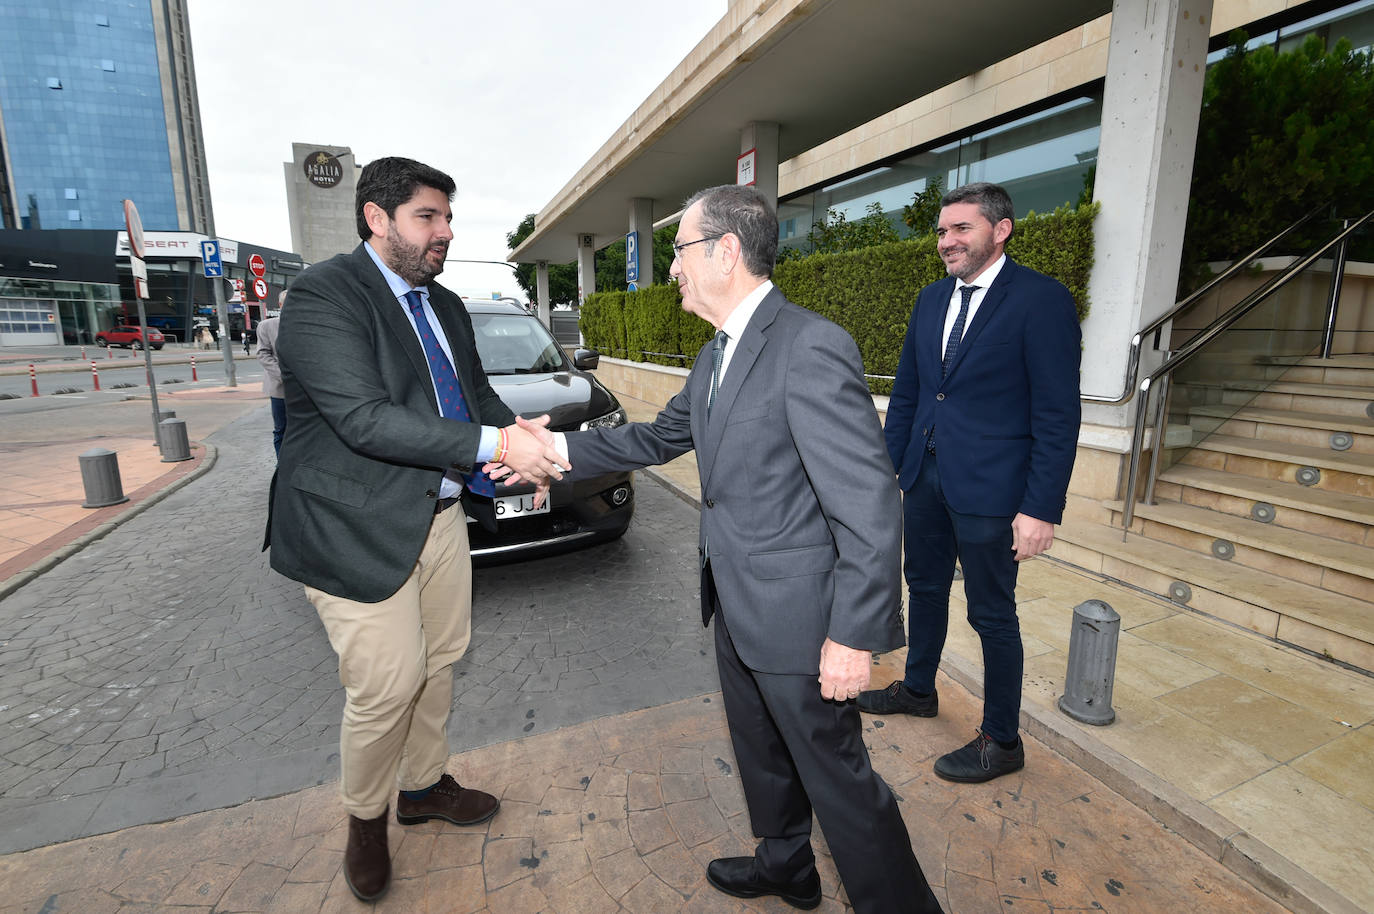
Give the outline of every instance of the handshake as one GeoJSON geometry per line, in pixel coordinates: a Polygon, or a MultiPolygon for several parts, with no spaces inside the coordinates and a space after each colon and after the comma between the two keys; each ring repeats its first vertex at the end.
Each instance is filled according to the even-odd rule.
{"type": "Polygon", "coordinates": [[[524,480],[536,484],[535,506],[541,506],[547,495],[552,480],[562,480],[562,474],[572,468],[554,445],[554,435],[546,428],[551,418],[546,414],[531,421],[518,416],[514,424],[501,429],[501,442],[495,457],[481,468],[494,480],[502,480],[508,486],[524,480]]]}

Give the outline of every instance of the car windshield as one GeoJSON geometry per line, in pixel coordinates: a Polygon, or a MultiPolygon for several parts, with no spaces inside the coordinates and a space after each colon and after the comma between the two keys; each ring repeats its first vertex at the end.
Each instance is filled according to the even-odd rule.
{"type": "Polygon", "coordinates": [[[476,338],[476,344],[485,372],[490,375],[546,373],[567,370],[565,356],[560,346],[535,318],[518,314],[472,313],[471,317],[476,338]]]}

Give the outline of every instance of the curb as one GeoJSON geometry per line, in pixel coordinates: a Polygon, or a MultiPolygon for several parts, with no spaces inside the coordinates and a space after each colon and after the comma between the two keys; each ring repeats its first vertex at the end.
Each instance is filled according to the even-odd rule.
{"type": "MultiPolygon", "coordinates": [[[[1020,717],[1021,729],[1094,777],[1269,897],[1298,914],[1365,914],[1358,906],[1303,869],[1195,798],[1106,745],[1087,731],[1048,708],[1024,702],[1020,717]]],[[[982,672],[969,661],[947,651],[939,669],[975,696],[983,696],[982,672]]],[[[699,509],[699,496],[650,468],[644,472],[683,500],[699,509]]]]}
{"type": "Polygon", "coordinates": [[[111,520],[100,525],[27,567],[0,582],[0,599],[4,598],[91,544],[101,539],[123,524],[155,505],[177,490],[208,472],[216,464],[218,451],[214,445],[204,442],[199,442],[205,449],[205,455],[195,469],[172,482],[162,489],[133,505],[111,520]]]}

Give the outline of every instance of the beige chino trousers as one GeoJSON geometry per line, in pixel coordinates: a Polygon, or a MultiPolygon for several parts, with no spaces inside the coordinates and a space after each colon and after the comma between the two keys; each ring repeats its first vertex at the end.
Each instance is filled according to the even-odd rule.
{"type": "Polygon", "coordinates": [[[449,755],[446,728],[452,701],[452,664],[465,654],[471,634],[471,567],[465,517],[460,505],[435,516],[426,543],[408,578],[394,595],[375,604],[342,599],[306,585],[305,592],[320,617],[339,660],[339,676],[347,694],[340,739],[342,803],[349,815],[372,820],[386,812],[393,790],[419,790],[436,783],[443,773],[449,755]]]}

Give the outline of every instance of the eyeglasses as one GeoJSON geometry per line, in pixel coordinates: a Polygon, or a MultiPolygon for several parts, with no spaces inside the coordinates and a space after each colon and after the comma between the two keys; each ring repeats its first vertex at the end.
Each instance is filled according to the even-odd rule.
{"type": "Polygon", "coordinates": [[[719,240],[723,235],[704,236],[705,237],[692,241],[679,244],[676,243],[672,245],[674,252],[674,258],[677,259],[681,258],[685,249],[693,245],[705,242],[719,240]]]}

